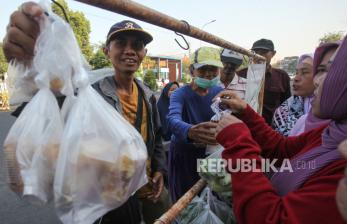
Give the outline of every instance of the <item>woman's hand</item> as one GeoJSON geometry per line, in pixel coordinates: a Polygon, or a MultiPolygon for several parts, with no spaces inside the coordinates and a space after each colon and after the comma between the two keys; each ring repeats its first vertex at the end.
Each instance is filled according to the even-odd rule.
{"type": "Polygon", "coordinates": [[[238,96],[234,91],[230,90],[225,90],[221,92],[213,99],[219,98],[218,97],[222,100],[221,101],[220,105],[229,109],[235,114],[242,114],[245,109],[246,109],[247,105],[247,103],[238,97],[238,96]]]}
{"type": "Polygon", "coordinates": [[[218,123],[216,130],[216,136],[225,128],[230,125],[233,124],[240,123],[244,123],[241,120],[234,116],[230,114],[226,114],[226,113],[222,115],[221,119],[218,123]]]}

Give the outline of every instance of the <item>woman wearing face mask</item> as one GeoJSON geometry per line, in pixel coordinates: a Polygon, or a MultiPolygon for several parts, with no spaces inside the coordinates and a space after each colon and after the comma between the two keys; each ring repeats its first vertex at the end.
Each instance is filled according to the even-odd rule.
{"type": "Polygon", "coordinates": [[[310,103],[314,89],[313,80],[313,56],[309,54],[304,54],[299,58],[296,70],[296,74],[294,79],[293,88],[293,96],[288,99],[278,108],[276,110],[273,117],[272,126],[278,132],[287,137],[295,124],[298,119],[303,115],[308,113],[310,108],[310,103]]]}
{"type": "Polygon", "coordinates": [[[223,88],[216,86],[219,82],[219,68],[223,67],[220,57],[220,53],[217,49],[209,47],[203,47],[196,50],[191,57],[191,72],[194,80],[188,85],[182,87],[176,90],[170,97],[170,102],[169,113],[167,117],[168,126],[173,135],[172,135],[169,153],[169,191],[174,203],[200,179],[197,170],[197,159],[205,157],[205,153],[206,145],[211,145],[216,144],[214,133],[216,124],[209,121],[214,114],[210,107],[212,100],[223,88]]]}
{"type": "Polygon", "coordinates": [[[256,161],[256,168],[260,169],[261,158],[278,159],[276,166],[282,166],[285,159],[290,159],[286,167],[292,168],[277,172],[273,170],[274,174],[270,180],[261,172],[252,170],[248,172],[233,172],[233,179],[232,183],[234,210],[238,223],[344,223],[342,217],[337,208],[335,198],[336,190],[339,180],[343,177],[344,169],[347,163],[337,149],[338,145],[347,137],[347,39],[345,39],[337,53],[334,60],[334,54],[328,64],[328,73],[314,76],[315,97],[312,103],[312,110],[314,115],[323,119],[331,119],[330,123],[316,128],[299,136],[286,138],[269,127],[260,116],[256,113],[243,101],[231,92],[224,92],[218,95],[222,97],[227,96],[231,99],[223,99],[223,103],[230,107],[238,117],[227,115],[222,118],[217,127],[217,141],[226,148],[222,155],[231,165],[240,159],[250,159],[256,161]]]}

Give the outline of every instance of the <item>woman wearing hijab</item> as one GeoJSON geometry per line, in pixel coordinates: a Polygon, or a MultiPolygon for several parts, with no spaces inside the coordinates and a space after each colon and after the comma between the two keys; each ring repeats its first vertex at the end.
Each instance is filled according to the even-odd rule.
{"type": "Polygon", "coordinates": [[[329,124],[321,126],[299,136],[286,138],[272,129],[265,123],[264,119],[255,112],[243,101],[231,92],[225,91],[217,96],[224,98],[221,101],[239,116],[225,115],[217,125],[217,141],[226,148],[221,156],[228,161],[228,170],[233,169],[237,160],[254,160],[257,168],[261,168],[262,157],[268,159],[278,159],[276,165],[280,165],[285,159],[289,159],[288,165],[291,169],[285,169],[278,173],[273,169],[274,174],[269,181],[263,172],[250,171],[246,172],[233,172],[233,183],[232,181],[234,212],[239,223],[344,223],[335,201],[336,189],[338,182],[342,178],[347,161],[343,159],[337,148],[340,143],[347,138],[347,39],[345,39],[336,55],[328,72],[314,77],[315,91],[315,97],[312,103],[312,112],[317,117],[331,120],[329,124]]]}
{"type": "MultiPolygon", "coordinates": [[[[313,74],[318,75],[322,73],[326,73],[327,72],[328,64],[329,60],[339,46],[340,42],[335,42],[333,43],[326,43],[319,46],[316,50],[314,55],[313,68],[313,74]]],[[[306,131],[308,131],[320,126],[328,124],[331,120],[320,119],[313,115],[312,111],[310,106],[309,112],[299,118],[289,134],[289,136],[296,136],[306,131]]],[[[310,103],[311,105],[312,98],[314,97],[311,97],[310,103]]]]}
{"type": "Polygon", "coordinates": [[[285,136],[288,136],[291,130],[299,118],[303,115],[308,113],[310,108],[310,101],[311,101],[314,89],[313,80],[313,56],[310,54],[304,54],[299,58],[296,69],[296,74],[294,79],[293,88],[293,95],[284,102],[276,110],[273,117],[272,126],[278,132],[285,136]]]}
{"type": "Polygon", "coordinates": [[[170,141],[172,132],[168,129],[167,121],[167,118],[166,118],[169,112],[170,98],[171,94],[178,88],[179,88],[179,83],[177,82],[169,82],[164,88],[159,98],[157,105],[161,123],[162,127],[162,135],[164,142],[166,142],[170,141]]]}
{"type": "MultiPolygon", "coordinates": [[[[347,166],[345,170],[345,175],[343,179],[340,180],[337,190],[336,198],[338,207],[341,214],[346,222],[347,222],[347,166]]],[[[338,148],[341,153],[346,160],[347,158],[347,139],[340,144],[338,148]]]]}

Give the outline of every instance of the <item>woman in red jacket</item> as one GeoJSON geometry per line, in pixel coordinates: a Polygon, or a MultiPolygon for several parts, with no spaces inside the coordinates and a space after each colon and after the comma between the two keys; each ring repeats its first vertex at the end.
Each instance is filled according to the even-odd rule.
{"type": "Polygon", "coordinates": [[[224,104],[230,108],[237,117],[230,115],[225,115],[218,124],[217,131],[217,141],[224,146],[223,158],[228,160],[228,170],[234,169],[240,159],[256,161],[256,169],[261,168],[262,158],[270,159],[278,159],[277,165],[289,158],[291,170],[274,173],[270,180],[264,173],[252,171],[244,172],[232,172],[232,185],[234,210],[238,223],[334,223],[344,223],[341,215],[338,210],[335,199],[336,189],[339,181],[343,176],[344,169],[347,164],[337,149],[338,144],[347,138],[347,42],[345,38],[327,74],[316,76],[314,80],[316,97],[313,103],[313,114],[318,117],[333,120],[328,124],[314,129],[299,136],[286,138],[274,131],[265,123],[264,119],[255,112],[243,101],[230,91],[225,91],[219,94],[224,104]]]}

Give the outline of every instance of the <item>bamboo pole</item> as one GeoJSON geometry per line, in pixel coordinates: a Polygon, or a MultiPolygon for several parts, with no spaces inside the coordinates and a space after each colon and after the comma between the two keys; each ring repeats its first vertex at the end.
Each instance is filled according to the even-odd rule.
{"type": "Polygon", "coordinates": [[[196,184],[179,199],[171,208],[158,219],[153,223],[155,224],[170,224],[180,213],[192,200],[207,184],[206,180],[200,179],[196,184]]]}
{"type": "Polygon", "coordinates": [[[257,59],[262,60],[266,59],[262,56],[257,54],[247,49],[241,47],[198,28],[191,25],[188,26],[185,22],[181,21],[157,11],[130,0],[76,0],[76,1],[91,5],[100,8],[114,12],[137,19],[177,32],[224,48],[230,49],[248,56],[257,59]]]}

